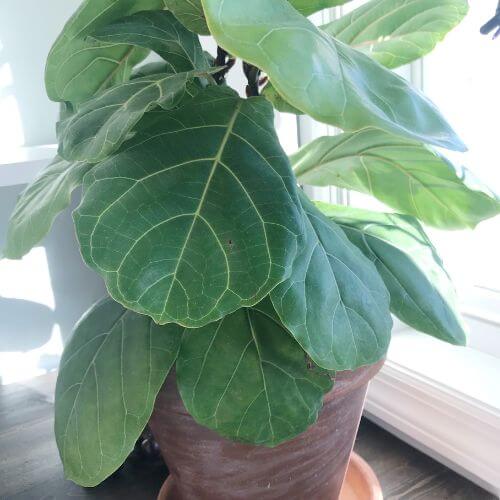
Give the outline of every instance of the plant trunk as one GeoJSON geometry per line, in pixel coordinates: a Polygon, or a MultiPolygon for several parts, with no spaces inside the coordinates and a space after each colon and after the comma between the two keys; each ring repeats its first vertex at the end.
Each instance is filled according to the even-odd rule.
{"type": "Polygon", "coordinates": [[[256,500],[336,500],[340,492],[359,424],[369,381],[382,367],[382,362],[353,371],[338,373],[334,389],[324,397],[324,405],[317,422],[306,431],[290,441],[273,448],[249,445],[231,441],[202,426],[198,425],[185,409],[177,389],[174,373],[168,377],[158,396],[150,425],[170,471],[169,486],[166,500],[214,500],[227,499],[256,500]]]}

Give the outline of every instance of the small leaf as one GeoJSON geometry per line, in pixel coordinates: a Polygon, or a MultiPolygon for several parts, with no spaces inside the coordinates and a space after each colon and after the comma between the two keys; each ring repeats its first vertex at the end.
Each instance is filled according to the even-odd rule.
{"type": "Polygon", "coordinates": [[[128,139],[133,128],[146,113],[157,106],[167,109],[175,107],[183,97],[189,80],[203,73],[193,71],[181,73],[167,74],[163,73],[133,79],[128,82],[117,85],[99,94],[79,107],[77,113],[60,125],[61,133],[60,137],[59,154],[69,160],[83,160],[92,163],[100,162],[116,150],[128,139]]]}
{"type": "Polygon", "coordinates": [[[266,72],[275,89],[289,104],[319,121],[352,131],[368,126],[375,126],[398,135],[451,149],[464,150],[465,146],[432,103],[403,79],[380,65],[368,56],[338,41],[317,28],[284,0],[254,0],[250,2],[229,2],[222,0],[202,0],[209,27],[218,44],[230,53],[258,67],[266,72]]]}
{"type": "Polygon", "coordinates": [[[48,56],[45,79],[48,96],[55,101],[67,101],[78,103],[86,100],[97,92],[117,83],[127,80],[133,66],[147,55],[147,51],[132,46],[97,42],[88,37],[97,29],[119,18],[139,11],[159,9],[163,8],[163,0],[137,0],[133,2],[126,0],[85,0],[68,22],[54,44],[48,56]]]}
{"type": "Polygon", "coordinates": [[[328,219],[302,194],[301,199],[305,211],[306,223],[305,241],[295,262],[290,277],[271,291],[271,300],[283,323],[315,363],[324,368],[338,371],[350,370],[379,361],[386,353],[389,344],[392,324],[389,309],[389,295],[375,267],[346,237],[342,230],[328,219]]]}
{"type": "Polygon", "coordinates": [[[308,368],[304,352],[280,323],[270,303],[267,299],[255,308],[239,310],[219,321],[198,330],[186,330],[176,368],[178,386],[186,408],[198,423],[208,427],[231,439],[266,446],[275,446],[301,433],[314,423],[322,406],[323,395],[331,389],[332,383],[329,373],[313,368],[308,368]]]}
{"type": "Polygon", "coordinates": [[[397,137],[378,129],[367,128],[355,133],[346,133],[335,136],[318,138],[291,156],[292,165],[300,183],[321,186],[333,185],[370,194],[394,209],[415,216],[426,224],[444,229],[474,228],[480,221],[499,214],[500,203],[497,197],[472,177],[465,168],[458,170],[445,158],[423,144],[397,137]]]}
{"type": "MultiPolygon", "coordinates": [[[[207,25],[203,9],[201,0],[165,0],[166,6],[187,29],[201,35],[210,35],[210,31],[207,25]]],[[[288,0],[300,13],[307,16],[324,9],[344,4],[351,0],[288,0]]]]}
{"type": "Polygon", "coordinates": [[[175,16],[188,30],[201,35],[210,35],[210,33],[205,18],[202,5],[200,0],[165,0],[166,8],[171,11],[175,16]]]}
{"type": "Polygon", "coordinates": [[[328,8],[343,5],[351,0],[288,0],[292,6],[302,14],[302,15],[307,16],[328,8]]]}
{"type": "Polygon", "coordinates": [[[75,213],[76,228],[84,260],[104,278],[111,294],[117,301],[138,312],[150,315],[159,323],[175,322],[190,327],[204,326],[243,306],[250,306],[262,300],[289,272],[297,251],[297,239],[302,230],[302,220],[299,212],[295,180],[286,156],[279,143],[274,128],[274,114],[271,106],[264,98],[240,99],[234,91],[223,87],[211,86],[201,92],[185,106],[176,110],[150,113],[143,121],[135,137],[116,155],[95,167],[86,178],[82,203],[75,213]]]}
{"type": "Polygon", "coordinates": [[[289,113],[299,115],[304,114],[299,110],[288,103],[276,90],[270,82],[262,89],[262,95],[268,99],[276,110],[283,113],[289,113]]]}
{"type": "Polygon", "coordinates": [[[12,259],[19,259],[27,253],[46,236],[58,214],[70,205],[71,194],[74,189],[81,184],[84,176],[92,166],[88,163],[78,162],[72,163],[56,157],[20,195],[8,226],[6,247],[3,252],[4,257],[12,259]]]}
{"type": "Polygon", "coordinates": [[[157,10],[159,11],[140,12],[108,24],[95,31],[91,36],[101,42],[113,44],[128,44],[155,51],[170,67],[169,72],[176,73],[194,70],[208,70],[208,64],[197,36],[185,28],[174,16],[171,12],[157,10]]]}
{"type": "Polygon", "coordinates": [[[468,11],[468,0],[414,0],[406,3],[399,0],[371,0],[344,16],[322,27],[323,30],[343,42],[369,55],[383,65],[390,68],[395,68],[413,61],[431,52],[434,48],[446,35],[450,31],[462,21],[468,11]]]}
{"type": "Polygon", "coordinates": [[[55,434],[66,477],[83,486],[96,486],[116,470],[123,463],[134,447],[135,443],[149,420],[157,394],[177,356],[183,332],[182,328],[176,325],[156,326],[150,318],[131,312],[109,299],[105,299],[91,308],[76,326],[74,333],[62,356],[56,389],[55,414],[55,434]]]}
{"type": "Polygon", "coordinates": [[[465,345],[466,337],[464,329],[456,303],[455,290],[434,247],[417,221],[409,216],[382,213],[318,203],[318,208],[326,215],[341,226],[351,241],[362,250],[364,254],[374,262],[391,295],[391,311],[403,321],[414,328],[452,344],[465,345]]]}
{"type": "Polygon", "coordinates": [[[153,62],[148,62],[137,67],[133,70],[131,76],[131,80],[164,73],[169,73],[173,74],[171,65],[164,61],[155,61],[153,62]]]}

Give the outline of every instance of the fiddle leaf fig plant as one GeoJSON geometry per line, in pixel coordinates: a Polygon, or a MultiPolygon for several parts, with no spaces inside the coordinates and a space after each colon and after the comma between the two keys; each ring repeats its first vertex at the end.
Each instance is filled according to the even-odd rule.
{"type": "Polygon", "coordinates": [[[186,408],[196,421],[226,437],[255,445],[274,446],[293,438],[317,420],[325,394],[335,385],[335,373],[379,362],[387,354],[394,315],[417,330],[460,346],[466,342],[451,281],[423,225],[446,229],[472,228],[500,211],[499,199],[464,169],[457,169],[434,146],[463,151],[464,144],[428,98],[390,70],[426,54],[467,14],[466,0],[427,1],[371,0],[333,23],[318,28],[307,16],[326,8],[344,4],[342,0],[85,0],[63,29],[47,58],[46,83],[48,96],[61,104],[58,157],[21,194],[9,225],[4,258],[21,258],[45,237],[58,213],[68,207],[73,189],[82,186],[81,201],[73,216],[82,258],[104,281],[110,295],[91,308],[78,323],[62,357],[56,392],[56,439],[67,476],[85,487],[99,484],[123,463],[151,416],[157,394],[171,372],[186,408]],[[343,130],[338,135],[318,138],[288,157],[281,146],[274,126],[275,110],[307,115],[343,130]],[[314,203],[301,189],[301,185],[334,186],[370,194],[397,213],[375,212],[348,207],[314,203]],[[225,77],[239,57],[248,82],[245,98],[229,86],[225,77]],[[211,34],[218,47],[214,55],[205,52],[198,36],[211,34]],[[151,53],[157,61],[142,62],[151,53]]]}

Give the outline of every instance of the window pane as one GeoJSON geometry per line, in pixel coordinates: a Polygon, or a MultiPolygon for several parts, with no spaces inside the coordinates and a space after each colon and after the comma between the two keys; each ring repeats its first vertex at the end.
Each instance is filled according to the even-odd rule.
{"type": "MultiPolygon", "coordinates": [[[[446,38],[424,61],[424,92],[435,102],[469,147],[467,154],[444,153],[457,163],[461,163],[470,169],[495,192],[500,192],[500,161],[499,146],[500,100],[500,40],[493,41],[490,36],[480,35],[479,29],[495,12],[497,0],[470,1],[470,11],[463,23],[446,38]]],[[[433,231],[431,236],[437,245],[448,268],[457,283],[478,285],[494,289],[500,289],[500,273],[498,264],[500,224],[500,218],[482,223],[474,232],[466,231],[448,233],[433,231]]]]}

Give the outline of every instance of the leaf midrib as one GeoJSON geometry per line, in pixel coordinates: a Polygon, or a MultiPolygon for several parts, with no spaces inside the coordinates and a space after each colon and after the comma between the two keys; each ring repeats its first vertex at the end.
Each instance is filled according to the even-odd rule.
{"type": "Polygon", "coordinates": [[[177,274],[182,261],[183,261],[183,256],[195,225],[198,219],[204,204],[205,199],[218,166],[221,162],[222,156],[233,129],[242,104],[243,102],[239,101],[228,123],[227,129],[222,140],[214,160],[197,208],[193,215],[191,225],[187,234],[182,248],[178,258],[176,266],[173,273],[169,289],[165,301],[163,310],[161,316],[164,316],[166,309],[174,284],[177,280],[177,274]]]}

